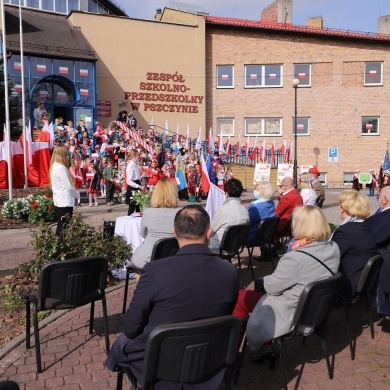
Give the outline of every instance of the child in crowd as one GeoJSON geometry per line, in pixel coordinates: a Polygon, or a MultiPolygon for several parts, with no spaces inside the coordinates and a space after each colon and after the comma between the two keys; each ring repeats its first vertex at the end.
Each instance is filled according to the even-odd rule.
{"type": "MultiPolygon", "coordinates": [[[[98,167],[99,167],[100,172],[103,172],[106,167],[107,167],[110,160],[107,156],[103,156],[98,167]]],[[[100,183],[101,198],[105,198],[107,196],[106,189],[106,183],[104,178],[103,178],[100,183]]]]}
{"type": "Polygon", "coordinates": [[[115,187],[113,181],[115,177],[115,171],[113,168],[113,164],[111,160],[107,160],[107,164],[103,169],[103,178],[105,182],[106,204],[111,205],[114,203],[114,199],[115,187]]]}
{"type": "Polygon", "coordinates": [[[219,188],[224,191],[224,185],[226,181],[225,174],[225,170],[224,165],[218,165],[217,178],[217,183],[219,188]]]}
{"type": "Polygon", "coordinates": [[[98,206],[98,198],[97,193],[100,186],[101,178],[101,174],[98,169],[98,168],[94,163],[91,167],[90,173],[94,175],[90,183],[88,191],[89,197],[89,206],[93,208],[93,199],[95,202],[95,206],[98,206]]]}
{"type": "Polygon", "coordinates": [[[158,168],[157,160],[156,159],[152,159],[152,160],[149,167],[146,171],[146,177],[148,178],[147,185],[148,189],[152,192],[157,184],[160,178],[162,177],[160,168],[158,168]]]}
{"type": "MultiPolygon", "coordinates": [[[[79,193],[80,191],[80,187],[81,189],[84,183],[83,174],[83,173],[81,169],[81,160],[79,159],[73,159],[75,158],[71,159],[71,166],[69,170],[71,174],[75,179],[75,188],[76,188],[79,193]]],[[[77,207],[81,207],[80,198],[79,196],[77,207]]]]}

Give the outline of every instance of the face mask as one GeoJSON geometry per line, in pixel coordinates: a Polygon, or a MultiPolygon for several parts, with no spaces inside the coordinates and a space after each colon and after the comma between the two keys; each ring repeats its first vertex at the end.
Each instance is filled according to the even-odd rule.
{"type": "Polygon", "coordinates": [[[254,190],[253,194],[255,199],[259,199],[260,198],[259,191],[255,190],[254,190]]]}

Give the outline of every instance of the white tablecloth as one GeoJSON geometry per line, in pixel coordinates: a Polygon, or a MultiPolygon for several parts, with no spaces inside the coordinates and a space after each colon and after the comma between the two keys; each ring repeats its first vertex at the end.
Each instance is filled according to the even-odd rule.
{"type": "Polygon", "coordinates": [[[143,240],[140,234],[141,219],[141,215],[139,213],[135,213],[130,216],[119,217],[116,219],[115,230],[115,234],[124,236],[129,244],[132,244],[133,249],[133,253],[138,246],[142,244],[143,240]]]}

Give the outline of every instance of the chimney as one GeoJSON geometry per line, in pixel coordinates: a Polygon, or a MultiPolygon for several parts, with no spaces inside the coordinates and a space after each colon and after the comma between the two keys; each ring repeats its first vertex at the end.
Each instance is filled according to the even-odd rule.
{"type": "Polygon", "coordinates": [[[384,15],[386,16],[381,16],[378,20],[378,34],[390,34],[390,15],[384,15]]]}
{"type": "Polygon", "coordinates": [[[276,0],[263,10],[261,14],[261,21],[277,23],[292,24],[292,0],[276,0]]]}
{"type": "Polygon", "coordinates": [[[323,20],[321,16],[316,16],[318,17],[309,17],[307,20],[307,27],[314,28],[323,29],[323,20]]]}
{"type": "Polygon", "coordinates": [[[155,20],[160,21],[162,17],[162,10],[163,9],[159,8],[157,10],[156,9],[155,20]]]}

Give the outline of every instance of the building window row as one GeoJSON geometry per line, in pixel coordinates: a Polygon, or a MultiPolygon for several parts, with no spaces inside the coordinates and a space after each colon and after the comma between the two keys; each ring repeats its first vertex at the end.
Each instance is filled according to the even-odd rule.
{"type": "MultiPolygon", "coordinates": [[[[283,135],[283,118],[277,117],[246,117],[244,120],[244,132],[245,136],[265,136],[274,137],[283,135]]],[[[379,135],[379,116],[362,116],[361,133],[362,136],[379,135]]],[[[291,130],[292,128],[291,134],[295,136],[295,128],[297,131],[297,136],[310,136],[310,117],[297,117],[297,123],[295,126],[295,118],[292,119],[291,130]]],[[[217,118],[217,134],[224,136],[235,136],[235,122],[234,118],[217,118]]]]}
{"type": "MultiPolygon", "coordinates": [[[[244,88],[262,88],[283,87],[283,64],[260,64],[258,65],[245,65],[244,88]]],[[[379,86],[383,85],[383,62],[366,62],[364,69],[364,86],[379,86]]],[[[217,65],[217,78],[217,88],[234,88],[234,65],[217,65]]],[[[300,82],[299,87],[311,87],[311,64],[294,64],[293,77],[299,79],[300,82]]]]}

